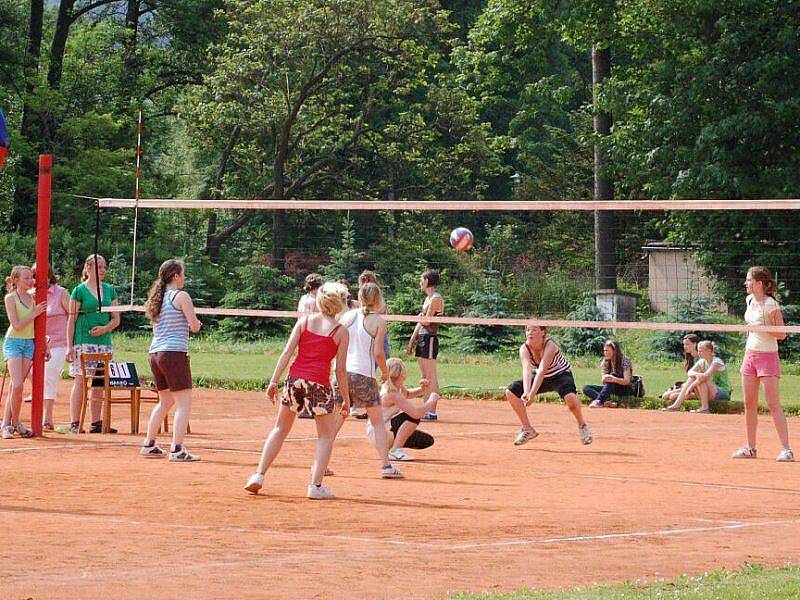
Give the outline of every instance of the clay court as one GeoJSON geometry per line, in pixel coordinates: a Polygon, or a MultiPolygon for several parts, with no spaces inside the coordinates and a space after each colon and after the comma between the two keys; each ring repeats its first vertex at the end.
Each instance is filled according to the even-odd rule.
{"type": "MultiPolygon", "coordinates": [[[[334,451],[330,484],[338,498],[330,502],[305,499],[314,442],[313,423],[298,421],[260,496],[247,495],[241,488],[257,462],[263,437],[272,423],[274,409],[261,394],[197,389],[188,447],[202,457],[202,463],[182,464],[140,458],[122,406],[113,420],[121,434],[65,436],[51,433],[44,440],[4,440],[0,448],[3,482],[0,494],[0,525],[6,533],[0,556],[4,598],[276,597],[428,598],[445,596],[448,592],[573,587],[595,583],[666,578],[752,562],[776,566],[800,555],[800,465],[775,463],[779,447],[769,418],[762,419],[759,461],[733,461],[729,457],[743,439],[743,416],[672,414],[634,410],[586,410],[596,440],[592,446],[581,447],[573,420],[563,406],[535,405],[532,412],[541,437],[518,449],[511,442],[517,429],[511,411],[501,402],[450,400],[439,406],[443,421],[423,426],[438,438],[433,449],[415,452],[418,461],[401,465],[407,480],[380,480],[377,459],[363,434],[364,422],[348,420],[334,451]]],[[[65,421],[66,381],[57,404],[65,421]]]]}

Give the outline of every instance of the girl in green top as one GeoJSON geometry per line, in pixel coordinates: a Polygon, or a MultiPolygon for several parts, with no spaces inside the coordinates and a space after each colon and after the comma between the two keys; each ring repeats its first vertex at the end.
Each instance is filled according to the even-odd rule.
{"type": "Polygon", "coordinates": [[[7,294],[4,299],[5,307],[10,325],[5,336],[3,348],[3,355],[10,377],[10,391],[6,403],[0,435],[5,439],[11,439],[16,432],[22,437],[29,437],[34,434],[20,419],[20,413],[23,396],[23,387],[24,381],[31,367],[34,353],[34,319],[45,311],[48,303],[44,302],[36,305],[29,291],[34,287],[34,279],[31,269],[26,266],[14,266],[6,280],[7,294]]]}
{"type": "Polygon", "coordinates": [[[717,348],[712,341],[705,340],[698,343],[697,348],[699,357],[697,361],[687,373],[687,380],[674,404],[666,410],[678,410],[690,391],[694,390],[701,402],[701,408],[691,411],[701,413],[709,413],[709,400],[726,401],[730,399],[731,388],[725,363],[716,354],[717,348]]]}
{"type": "MultiPolygon", "coordinates": [[[[83,269],[82,283],[75,287],[71,295],[69,315],[67,323],[67,340],[69,349],[66,356],[66,361],[71,363],[70,373],[74,380],[70,401],[71,432],[78,433],[83,384],[83,376],[80,357],[82,353],[114,352],[110,332],[119,326],[120,316],[118,312],[108,313],[100,311],[98,295],[101,299],[103,307],[114,306],[118,304],[114,286],[102,282],[106,275],[107,263],[102,256],[93,254],[86,258],[83,269]]],[[[92,398],[98,398],[90,402],[92,424],[89,433],[100,433],[102,429],[101,406],[102,389],[92,389],[92,398]]],[[[117,430],[111,429],[112,434],[117,430]]]]}

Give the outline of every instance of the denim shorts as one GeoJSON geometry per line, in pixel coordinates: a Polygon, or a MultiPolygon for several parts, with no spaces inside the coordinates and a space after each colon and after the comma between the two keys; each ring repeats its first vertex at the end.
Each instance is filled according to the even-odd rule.
{"type": "Polygon", "coordinates": [[[33,360],[34,354],[34,339],[16,338],[10,338],[6,337],[4,340],[3,349],[3,357],[5,361],[21,357],[29,360],[33,360]]]}

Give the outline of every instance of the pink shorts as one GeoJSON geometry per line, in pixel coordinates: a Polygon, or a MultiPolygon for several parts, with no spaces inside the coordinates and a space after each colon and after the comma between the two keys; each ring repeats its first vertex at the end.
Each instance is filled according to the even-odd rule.
{"type": "Polygon", "coordinates": [[[740,371],[742,375],[754,377],[780,377],[780,360],[778,352],[768,352],[762,351],[746,350],[744,356],[740,371]]]}

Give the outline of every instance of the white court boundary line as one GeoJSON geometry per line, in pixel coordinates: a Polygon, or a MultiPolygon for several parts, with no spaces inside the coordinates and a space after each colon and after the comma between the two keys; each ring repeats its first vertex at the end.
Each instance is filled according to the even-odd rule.
{"type": "Polygon", "coordinates": [[[781,489],[759,486],[747,486],[732,484],[708,482],[697,482],[686,480],[673,480],[626,476],[600,475],[580,473],[562,472],[539,472],[537,475],[548,477],[556,477],[560,478],[569,477],[587,479],[613,481],[633,483],[662,484],[667,483],[687,486],[692,487],[705,487],[717,489],[727,489],[741,491],[766,492],[779,494],[800,495],[800,490],[781,489]]]}
{"type": "MultiPolygon", "coordinates": [[[[707,527],[697,527],[574,536],[521,540],[509,540],[497,542],[458,544],[443,544],[363,537],[345,536],[332,536],[299,532],[287,532],[249,528],[227,528],[228,531],[234,531],[336,540],[341,541],[443,550],[475,550],[486,548],[511,547],[525,545],[551,545],[563,543],[579,543],[636,538],[663,537],[708,533],[720,531],[791,525],[800,525],[800,519],[731,524],[707,527]]],[[[177,571],[199,571],[217,568],[228,569],[234,567],[258,567],[265,564],[282,563],[296,563],[307,553],[290,551],[284,556],[273,556],[244,561],[217,561],[195,562],[183,565],[153,566],[136,569],[114,569],[96,573],[83,570],[78,574],[64,576],[39,572],[40,581],[54,580],[53,586],[72,581],[91,581],[144,575],[173,574],[177,571]]],[[[113,520],[109,521],[134,526],[150,525],[157,528],[212,529],[207,526],[181,526],[153,522],[113,520]]],[[[330,550],[317,548],[317,552],[342,552],[337,548],[330,550]]],[[[77,515],[55,515],[49,515],[86,519],[77,515]]],[[[0,510],[0,514],[11,513],[18,515],[16,511],[0,510]]],[[[29,581],[27,577],[16,580],[29,581]]]]}
{"type": "MultiPolygon", "coordinates": [[[[300,537],[312,539],[353,542],[444,550],[473,550],[485,548],[494,548],[545,545],[625,539],[658,537],[737,530],[790,525],[800,525],[800,519],[783,519],[764,521],[731,523],[718,525],[675,528],[582,535],[483,542],[455,543],[443,542],[423,542],[390,538],[381,538],[280,530],[237,526],[230,527],[211,525],[193,525],[169,523],[112,517],[108,518],[95,514],[78,515],[54,512],[47,514],[47,518],[58,518],[81,521],[93,519],[112,524],[135,527],[149,526],[159,530],[168,529],[191,531],[220,531],[225,532],[266,534],[280,537],[295,538],[300,537]]],[[[20,511],[0,508],[0,514],[20,515],[20,511]]]]}

